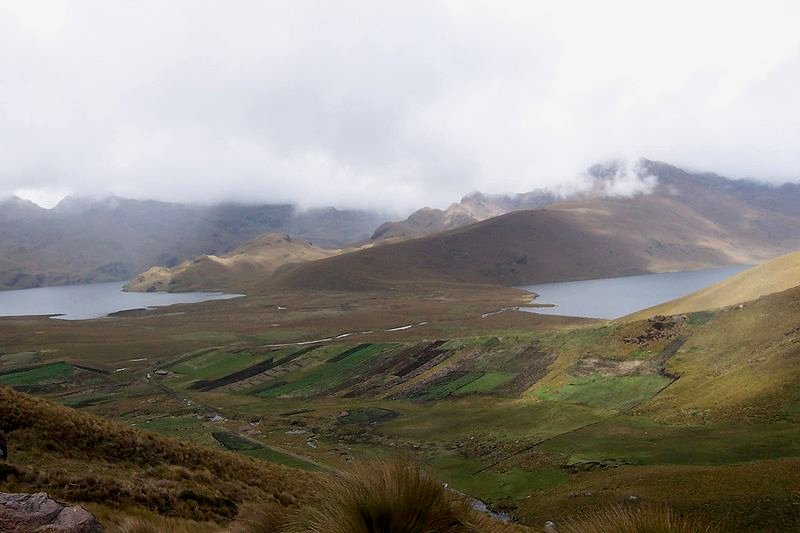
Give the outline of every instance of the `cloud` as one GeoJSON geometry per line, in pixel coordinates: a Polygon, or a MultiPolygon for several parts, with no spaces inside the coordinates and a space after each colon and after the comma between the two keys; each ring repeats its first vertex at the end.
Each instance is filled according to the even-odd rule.
{"type": "MultiPolygon", "coordinates": [[[[472,189],[495,193],[580,184],[582,170],[595,162],[629,154],[730,175],[780,180],[800,178],[800,101],[795,97],[800,75],[800,4],[791,1],[743,2],[480,2],[476,1],[340,2],[171,1],[111,2],[80,0],[71,3],[30,1],[0,5],[0,196],[18,191],[45,198],[59,191],[205,202],[226,199],[408,210],[422,205],[445,206],[472,189]]],[[[625,192],[632,183],[622,179],[614,186],[625,192]]]]}

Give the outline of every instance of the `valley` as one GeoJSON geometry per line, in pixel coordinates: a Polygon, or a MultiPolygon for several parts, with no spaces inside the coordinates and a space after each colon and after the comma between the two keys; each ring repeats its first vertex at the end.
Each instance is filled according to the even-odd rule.
{"type": "Polygon", "coordinates": [[[720,187],[716,178],[671,174],[673,167],[661,167],[660,184],[671,191],[624,198],[584,196],[550,204],[544,209],[520,210],[416,238],[392,238],[327,249],[282,233],[262,234],[225,253],[200,255],[172,266],[154,266],[130,281],[121,297],[190,297],[193,291],[226,291],[246,296],[117,312],[103,318],[67,321],[38,316],[0,317],[0,402],[26,408],[25,423],[5,423],[10,462],[0,473],[1,486],[10,491],[41,491],[79,503],[116,528],[132,517],[181,531],[214,531],[245,521],[254,501],[266,497],[279,515],[301,512],[320,503],[313,489],[373,461],[404,460],[423,467],[449,488],[476,499],[495,514],[474,514],[487,531],[539,531],[547,521],[561,522],[615,505],[638,510],[662,505],[690,519],[708,521],[723,531],[788,531],[800,527],[800,333],[800,284],[795,253],[769,259],[800,244],[788,220],[795,215],[788,206],[765,209],[766,195],[744,207],[735,189],[699,206],[696,186],[720,187]],[[665,295],[603,319],[572,316],[592,313],[536,307],[554,302],[533,297],[519,285],[575,280],[583,303],[621,304],[628,297],[656,298],[652,278],[664,279],[665,295]],[[114,446],[82,454],[90,439],[81,430],[96,426],[114,446]],[[146,442],[156,451],[121,461],[118,450],[146,442]],[[53,447],[43,435],[75,432],[79,441],[53,447]],[[246,469],[254,468],[273,481],[247,489],[246,469]],[[596,294],[580,286],[619,282],[620,286],[596,294]],[[125,483],[126,475],[145,480],[141,495],[125,483]],[[700,291],[666,302],[682,294],[681,275],[700,291]],[[729,207],[749,213],[745,232],[740,217],[727,217],[729,207]],[[73,426],[54,429],[50,411],[73,426]],[[711,267],[719,270],[662,274],[711,267]]]}
{"type": "Polygon", "coordinates": [[[800,81],[800,5],[796,2],[294,2],[17,2],[0,5],[0,533],[800,533],[800,81]]]}
{"type": "MultiPolygon", "coordinates": [[[[138,428],[310,472],[340,471],[367,459],[406,456],[429,467],[442,480],[526,525],[535,526],[595,507],[632,499],[665,503],[685,514],[710,517],[732,531],[765,527],[784,531],[797,525],[796,504],[800,455],[798,367],[789,363],[799,354],[794,332],[800,320],[800,288],[771,295],[745,306],[665,318],[612,322],[509,311],[486,316],[489,311],[525,299],[520,291],[477,286],[409,292],[288,293],[158,309],[147,315],[70,323],[36,318],[0,319],[0,384],[138,428]],[[721,484],[726,490],[703,496],[695,487],[721,484]],[[779,483],[762,483],[770,471],[783,480],[779,483]],[[345,330],[354,335],[336,339],[345,330]]],[[[19,455],[14,432],[9,435],[12,456],[19,455]]],[[[203,521],[205,516],[185,511],[183,518],[203,521]]]]}

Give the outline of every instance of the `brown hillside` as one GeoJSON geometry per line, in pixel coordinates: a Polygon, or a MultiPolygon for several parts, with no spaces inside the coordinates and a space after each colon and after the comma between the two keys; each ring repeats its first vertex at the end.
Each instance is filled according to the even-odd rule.
{"type": "Polygon", "coordinates": [[[418,282],[449,282],[512,285],[628,275],[650,272],[683,270],[761,261],[800,247],[800,232],[795,218],[747,206],[733,197],[719,193],[698,197],[695,183],[687,183],[685,193],[641,195],[631,198],[586,199],[558,204],[547,209],[515,212],[465,227],[423,238],[390,244],[319,261],[279,269],[268,285],[274,287],[349,290],[418,282]]]}

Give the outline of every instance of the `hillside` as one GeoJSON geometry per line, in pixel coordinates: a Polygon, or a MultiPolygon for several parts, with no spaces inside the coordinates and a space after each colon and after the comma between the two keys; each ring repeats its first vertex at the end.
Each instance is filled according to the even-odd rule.
{"type": "Polygon", "coordinates": [[[32,203],[15,198],[0,202],[0,289],[7,289],[131,279],[135,275],[153,266],[170,267],[203,254],[219,255],[228,253],[249,239],[268,232],[287,233],[322,246],[339,246],[348,242],[366,239],[383,217],[370,211],[342,211],[331,208],[302,211],[292,205],[250,205],[230,203],[206,206],[112,198],[101,200],[68,197],[53,209],[43,209],[32,203]]]}
{"type": "Polygon", "coordinates": [[[270,275],[279,267],[285,264],[309,261],[330,257],[339,254],[341,250],[330,250],[317,247],[306,241],[293,240],[289,235],[265,234],[247,242],[229,254],[222,256],[204,255],[171,268],[163,267],[153,267],[135,278],[125,286],[124,290],[144,292],[163,291],[220,290],[239,284],[243,285],[261,277],[270,275]]]}
{"type": "Polygon", "coordinates": [[[127,515],[152,517],[156,514],[172,517],[167,526],[185,525],[187,531],[215,530],[235,518],[242,503],[257,501],[266,506],[283,506],[312,499],[313,484],[321,482],[316,474],[306,472],[300,475],[293,469],[225,451],[201,446],[137,429],[26,395],[0,384],[0,428],[6,435],[9,446],[9,462],[0,465],[0,486],[2,490],[45,491],[57,498],[88,504],[90,510],[115,520],[127,515]]]}
{"type": "Polygon", "coordinates": [[[763,296],[783,291],[800,285],[800,252],[794,252],[777,258],[726,279],[721,282],[678,299],[640,311],[625,318],[627,320],[640,320],[656,315],[673,315],[706,310],[711,310],[751,301],[763,296]]]}
{"type": "Polygon", "coordinates": [[[708,186],[702,179],[677,176],[664,180],[655,193],[631,198],[584,198],[555,204],[545,209],[514,212],[464,227],[423,238],[389,244],[311,263],[281,268],[265,287],[348,290],[392,286],[399,283],[469,283],[510,285],[584,279],[703,268],[732,264],[758,263],[800,247],[800,218],[747,204],[734,195],[704,190],[708,186]]]}

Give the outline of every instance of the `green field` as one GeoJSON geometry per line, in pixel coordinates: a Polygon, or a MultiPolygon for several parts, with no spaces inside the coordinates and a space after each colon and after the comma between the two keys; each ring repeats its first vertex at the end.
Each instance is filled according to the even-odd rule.
{"type": "Polygon", "coordinates": [[[27,369],[23,369],[0,374],[0,384],[14,386],[30,386],[66,382],[70,380],[74,370],[72,365],[62,362],[58,362],[27,369]]]}
{"type": "Polygon", "coordinates": [[[170,367],[171,371],[180,374],[188,380],[211,379],[217,378],[236,371],[271,357],[263,354],[257,355],[242,350],[236,353],[221,350],[207,353],[189,359],[170,367]]]}
{"type": "Polygon", "coordinates": [[[538,449],[568,455],[571,462],[594,461],[604,462],[610,460],[640,465],[721,465],[741,463],[778,457],[800,457],[800,428],[795,424],[779,423],[750,426],[739,424],[696,426],[659,424],[644,417],[621,416],[612,418],[570,434],[556,437],[540,445],[538,449]]]}
{"type": "Polygon", "coordinates": [[[515,378],[517,374],[504,372],[489,372],[456,390],[454,394],[462,395],[466,394],[491,392],[491,391],[515,378]]]}
{"type": "MultiPolygon", "coordinates": [[[[370,359],[390,347],[390,345],[378,344],[372,344],[349,355],[343,359],[330,362],[307,371],[303,370],[288,374],[280,378],[288,383],[257,393],[263,397],[307,397],[319,394],[343,384],[347,380],[354,377],[354,373],[367,371],[370,359]]],[[[335,353],[331,358],[336,359],[335,353]]]]}
{"type": "Polygon", "coordinates": [[[438,457],[429,465],[443,481],[447,482],[457,489],[489,503],[510,500],[518,500],[529,496],[537,491],[561,484],[567,480],[568,474],[564,471],[550,467],[543,467],[527,470],[516,468],[503,469],[502,471],[491,470],[479,472],[483,466],[480,462],[453,455],[443,455],[438,457]]]}
{"type": "Polygon", "coordinates": [[[310,471],[318,471],[323,470],[315,464],[269,448],[257,442],[226,431],[213,431],[212,435],[214,439],[227,449],[234,451],[256,458],[310,471]]]}
{"type": "Polygon", "coordinates": [[[569,382],[559,387],[547,387],[536,392],[539,399],[581,404],[619,410],[624,410],[635,406],[650,398],[670,383],[671,379],[658,375],[608,377],[595,374],[590,376],[570,378],[569,382]]]}

